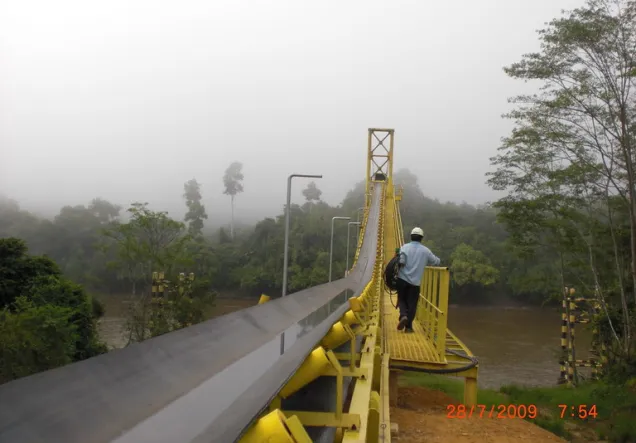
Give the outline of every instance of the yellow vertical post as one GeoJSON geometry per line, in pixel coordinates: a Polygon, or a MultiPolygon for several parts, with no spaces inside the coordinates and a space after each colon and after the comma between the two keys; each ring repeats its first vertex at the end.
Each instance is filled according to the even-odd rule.
{"type": "Polygon", "coordinates": [[[159,272],[158,275],[158,281],[159,279],[158,287],[158,291],[163,298],[164,288],[164,280],[165,280],[163,272],[159,272]]]}
{"type": "Polygon", "coordinates": [[[474,406],[477,402],[477,379],[473,377],[466,377],[464,385],[464,404],[467,406],[474,406]]]}
{"type": "Polygon", "coordinates": [[[393,157],[394,137],[394,132],[395,131],[391,130],[390,135],[390,144],[388,156],[388,160],[389,164],[388,167],[389,173],[389,177],[392,177],[393,173],[393,157]]]}
{"type": "Polygon", "coordinates": [[[153,297],[155,296],[153,295],[157,292],[158,286],[157,288],[158,282],[157,283],[158,278],[158,273],[156,272],[152,272],[152,277],[151,292],[153,297]]]}
{"type": "Polygon", "coordinates": [[[575,291],[574,288],[570,288],[570,297],[568,298],[569,306],[569,312],[570,316],[569,320],[570,324],[570,352],[572,364],[572,372],[573,378],[572,383],[576,385],[578,382],[578,372],[576,368],[576,354],[575,341],[576,309],[576,305],[572,297],[575,291]]]}
{"type": "Polygon", "coordinates": [[[449,287],[450,281],[448,268],[441,270],[438,309],[441,311],[438,316],[437,329],[436,345],[439,357],[442,362],[445,358],[446,330],[447,326],[448,301],[449,295],[449,287]]]}
{"type": "Polygon", "coordinates": [[[562,301],[562,307],[563,311],[561,315],[561,352],[560,373],[560,377],[558,383],[563,383],[567,382],[568,376],[566,369],[566,363],[568,359],[568,352],[567,348],[568,338],[568,324],[567,315],[566,298],[564,297],[562,301]]]}
{"type": "Polygon", "coordinates": [[[370,187],[371,175],[371,161],[373,153],[372,148],[372,136],[373,130],[369,128],[368,133],[368,149],[367,162],[366,175],[365,198],[365,208],[368,208],[370,204],[369,197],[371,191],[370,187]]]}
{"type": "Polygon", "coordinates": [[[185,275],[182,271],[182,273],[180,273],[178,279],[179,279],[178,290],[179,295],[182,296],[184,292],[185,287],[185,275]]]}

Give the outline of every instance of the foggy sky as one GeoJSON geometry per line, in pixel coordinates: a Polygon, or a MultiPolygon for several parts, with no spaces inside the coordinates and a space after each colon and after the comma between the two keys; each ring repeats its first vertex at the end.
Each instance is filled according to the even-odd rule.
{"type": "MultiPolygon", "coordinates": [[[[153,208],[169,210],[173,215],[183,214],[183,183],[194,177],[200,182],[210,220],[229,215],[229,198],[223,195],[222,174],[233,160],[244,162],[245,192],[236,198],[236,217],[279,214],[285,199],[286,176],[292,173],[324,174],[317,182],[327,203],[338,204],[348,190],[365,175],[367,127],[395,128],[395,170],[405,166],[416,174],[426,195],[449,201],[480,203],[497,197],[484,183],[490,158],[512,125],[499,116],[508,110],[507,97],[532,90],[525,84],[507,78],[501,68],[520,59],[521,54],[539,49],[535,30],[565,10],[582,5],[584,0],[342,1],[141,1],[0,0],[0,192],[19,200],[25,209],[56,210],[63,204],[84,204],[97,195],[125,206],[134,201],[149,201],[153,208]]],[[[296,179],[293,202],[302,203],[300,192],[308,181],[296,179]]]]}

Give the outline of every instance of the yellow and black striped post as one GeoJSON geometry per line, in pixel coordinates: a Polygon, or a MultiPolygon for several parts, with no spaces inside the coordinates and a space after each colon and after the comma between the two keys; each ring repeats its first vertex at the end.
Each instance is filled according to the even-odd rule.
{"type": "Polygon", "coordinates": [[[578,375],[576,369],[576,359],[575,336],[576,315],[575,314],[577,306],[576,305],[572,298],[575,292],[574,288],[570,288],[568,300],[569,309],[568,316],[569,314],[568,323],[570,328],[569,347],[570,352],[569,353],[569,384],[578,384],[578,375]]]}
{"type": "Polygon", "coordinates": [[[152,276],[151,291],[152,297],[155,297],[156,292],[157,294],[158,278],[158,273],[156,272],[152,272],[152,276]]]}
{"type": "Polygon", "coordinates": [[[163,272],[153,272],[152,274],[151,295],[153,298],[158,296],[163,297],[165,289],[165,285],[164,274],[163,272]]]}
{"type": "Polygon", "coordinates": [[[605,348],[598,330],[598,318],[600,314],[600,307],[599,302],[585,298],[573,298],[574,289],[565,287],[564,298],[562,302],[563,312],[562,311],[561,342],[562,359],[560,363],[560,376],[559,383],[565,383],[575,386],[578,382],[578,374],[577,367],[592,367],[592,377],[598,380],[602,368],[606,363],[605,348]],[[584,324],[593,323],[591,353],[595,358],[576,360],[575,329],[576,323],[584,324]],[[579,310],[577,303],[584,304],[586,310],[579,310]],[[591,311],[592,318],[588,312],[591,311]]]}
{"type": "Polygon", "coordinates": [[[185,286],[185,273],[181,272],[178,279],[179,281],[178,286],[178,290],[179,296],[182,296],[184,292],[185,286]]]}
{"type": "MultiPolygon", "coordinates": [[[[563,311],[561,315],[561,349],[560,372],[560,376],[558,382],[558,384],[566,383],[568,379],[566,364],[568,353],[568,332],[567,315],[566,298],[565,295],[562,301],[562,305],[563,311]]],[[[566,290],[567,293],[567,287],[566,290]]]]}

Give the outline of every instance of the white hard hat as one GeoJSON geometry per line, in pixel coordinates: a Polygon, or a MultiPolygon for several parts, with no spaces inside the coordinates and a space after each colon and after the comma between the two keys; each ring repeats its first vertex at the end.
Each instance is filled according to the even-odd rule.
{"type": "Polygon", "coordinates": [[[418,235],[423,237],[424,235],[422,228],[416,227],[411,231],[411,235],[418,235]]]}

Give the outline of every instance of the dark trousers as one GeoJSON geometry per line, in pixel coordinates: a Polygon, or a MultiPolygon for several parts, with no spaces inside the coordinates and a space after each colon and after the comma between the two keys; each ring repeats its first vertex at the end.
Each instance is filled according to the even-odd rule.
{"type": "Polygon", "coordinates": [[[412,329],[420,293],[420,287],[411,284],[400,278],[397,278],[398,307],[400,312],[400,318],[407,317],[407,322],[406,327],[412,329]]]}

